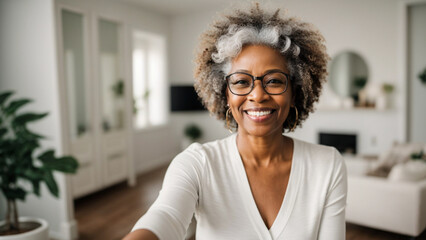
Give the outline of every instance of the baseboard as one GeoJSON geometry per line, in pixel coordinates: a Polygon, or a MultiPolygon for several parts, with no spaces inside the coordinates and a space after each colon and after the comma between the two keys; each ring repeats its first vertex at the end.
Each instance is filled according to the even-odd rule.
{"type": "Polygon", "coordinates": [[[53,231],[49,231],[49,238],[53,240],[73,240],[78,239],[78,226],[76,221],[74,220],[67,222],[63,222],[61,225],[61,232],[53,231]]]}

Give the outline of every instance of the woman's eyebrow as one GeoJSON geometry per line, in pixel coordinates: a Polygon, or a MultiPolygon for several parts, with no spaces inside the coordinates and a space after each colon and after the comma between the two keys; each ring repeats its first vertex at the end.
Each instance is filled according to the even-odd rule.
{"type": "MultiPolygon", "coordinates": [[[[276,68],[273,69],[269,69],[265,71],[264,71],[262,75],[272,72],[280,71],[281,72],[287,72],[282,69],[276,68]]],[[[239,72],[250,73],[251,75],[251,71],[249,71],[245,69],[238,69],[233,72],[239,72]]]]}
{"type": "Polygon", "coordinates": [[[287,72],[282,69],[277,69],[279,68],[276,69],[270,69],[264,72],[264,74],[268,74],[267,73],[279,71],[280,72],[287,72]]]}
{"type": "Polygon", "coordinates": [[[238,69],[233,72],[241,72],[250,73],[252,72],[244,69],[238,69]]]}

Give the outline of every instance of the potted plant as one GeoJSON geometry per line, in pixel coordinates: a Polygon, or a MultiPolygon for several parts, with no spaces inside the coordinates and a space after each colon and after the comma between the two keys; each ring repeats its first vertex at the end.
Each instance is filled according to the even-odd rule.
{"type": "Polygon", "coordinates": [[[367,104],[367,92],[365,88],[367,81],[368,80],[366,76],[358,76],[353,79],[354,92],[352,96],[356,105],[363,107],[365,107],[367,104]]]}
{"type": "Polygon", "coordinates": [[[426,68],[420,73],[419,74],[418,76],[420,80],[423,84],[426,84],[426,68]]]}
{"type": "Polygon", "coordinates": [[[388,108],[392,108],[393,107],[393,103],[392,94],[394,91],[394,85],[389,83],[383,83],[382,86],[382,92],[380,96],[381,98],[376,101],[378,101],[378,105],[382,104],[382,109],[388,108]],[[379,104],[379,100],[383,101],[379,104]]]}
{"type": "Polygon", "coordinates": [[[20,99],[7,101],[13,94],[13,92],[0,93],[0,191],[7,201],[7,206],[5,220],[0,223],[0,240],[17,239],[24,240],[28,239],[35,240],[48,240],[48,226],[46,221],[40,219],[19,217],[17,206],[17,200],[24,201],[26,197],[30,192],[40,197],[40,185],[44,182],[52,195],[59,197],[59,189],[53,174],[54,170],[67,173],[75,173],[79,163],[72,156],[56,157],[53,150],[40,151],[40,141],[44,137],[28,129],[27,124],[37,121],[47,116],[47,113],[36,113],[30,112],[18,113],[21,107],[31,102],[31,99],[20,99]],[[25,188],[25,182],[29,183],[32,188],[30,189],[25,188]]]}
{"type": "Polygon", "coordinates": [[[202,135],[202,130],[195,124],[190,124],[185,127],[184,132],[185,137],[182,143],[182,148],[184,149],[190,145],[192,143],[198,140],[202,135]]]}
{"type": "Polygon", "coordinates": [[[384,92],[387,94],[391,94],[394,90],[394,85],[389,83],[383,83],[382,87],[384,92]]]}
{"type": "Polygon", "coordinates": [[[415,152],[411,154],[411,160],[418,161],[424,161],[422,162],[426,163],[426,155],[423,151],[422,149],[420,152],[415,152]]]}

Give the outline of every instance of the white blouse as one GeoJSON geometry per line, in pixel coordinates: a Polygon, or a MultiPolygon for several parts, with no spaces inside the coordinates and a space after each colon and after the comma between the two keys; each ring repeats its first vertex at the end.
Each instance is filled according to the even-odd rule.
{"type": "Polygon", "coordinates": [[[252,194],[243,163],[238,151],[236,141],[236,134],[224,139],[204,144],[193,144],[174,158],[167,171],[162,188],[157,199],[145,215],[140,218],[132,230],[141,229],[148,229],[158,236],[162,240],[170,240],[183,239],[187,228],[194,213],[197,220],[196,240],[233,240],[237,239],[252,240],[276,240],[280,239],[301,240],[345,240],[345,212],[347,189],[347,178],[345,164],[340,154],[334,148],[309,143],[294,139],[294,149],[289,181],[283,202],[276,218],[270,229],[266,227],[258,210],[252,194]]]}

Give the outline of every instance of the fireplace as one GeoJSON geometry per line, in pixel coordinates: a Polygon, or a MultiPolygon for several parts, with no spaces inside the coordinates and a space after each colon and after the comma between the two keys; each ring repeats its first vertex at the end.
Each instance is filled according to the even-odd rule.
{"type": "Polygon", "coordinates": [[[334,147],[342,154],[356,154],[357,152],[357,135],[355,134],[344,134],[338,133],[320,132],[319,135],[319,143],[323,145],[333,146],[334,147]]]}

